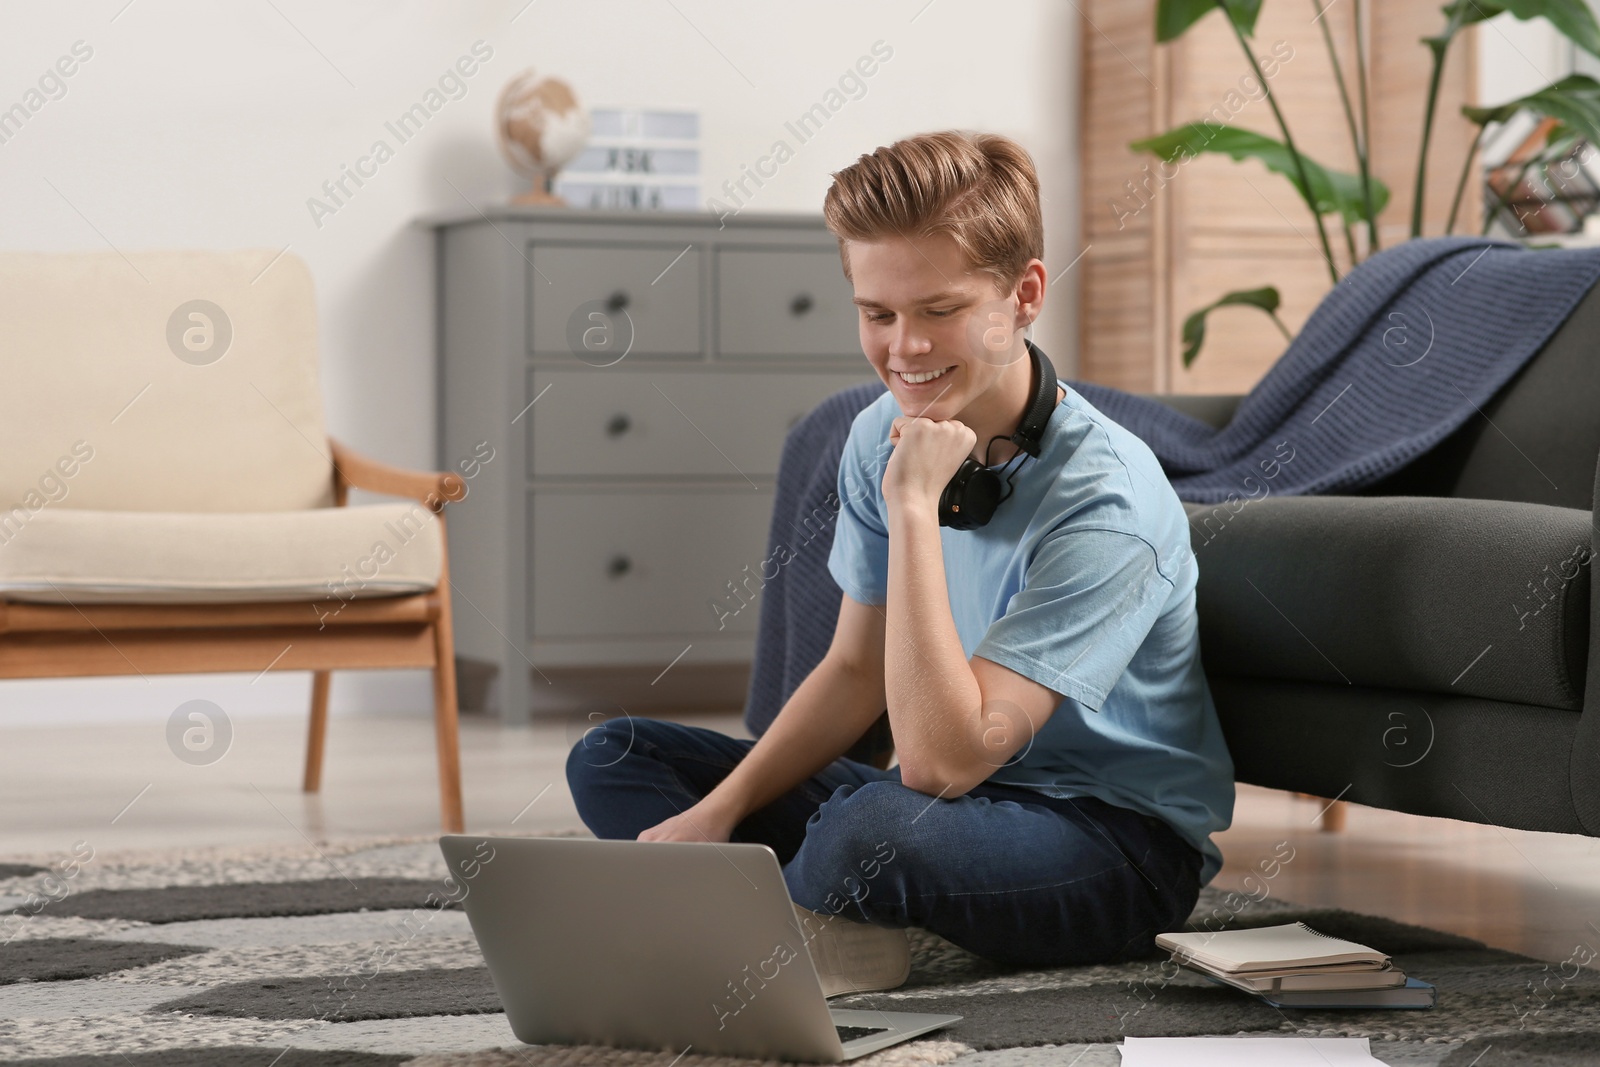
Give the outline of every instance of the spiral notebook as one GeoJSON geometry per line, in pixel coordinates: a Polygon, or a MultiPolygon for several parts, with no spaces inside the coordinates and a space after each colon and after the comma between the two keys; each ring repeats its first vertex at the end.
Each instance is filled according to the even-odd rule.
{"type": "Polygon", "coordinates": [[[1322,934],[1299,922],[1277,926],[1209,932],[1162,933],[1155,937],[1156,945],[1173,953],[1175,961],[1222,975],[1267,978],[1327,970],[1360,971],[1380,971],[1389,968],[1389,956],[1364,945],[1322,934]]]}

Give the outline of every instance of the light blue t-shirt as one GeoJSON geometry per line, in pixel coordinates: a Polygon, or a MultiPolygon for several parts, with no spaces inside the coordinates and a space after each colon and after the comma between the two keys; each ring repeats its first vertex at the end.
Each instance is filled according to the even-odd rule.
{"type": "MultiPolygon", "coordinates": [[[[966,656],[981,655],[1064,695],[1030,745],[986,781],[1023,786],[1057,797],[1088,795],[1163,819],[1203,853],[1202,884],[1212,880],[1223,860],[1209,835],[1230,825],[1234,800],[1233,766],[1201,666],[1195,595],[1198,570],[1185,511],[1149,447],[1063,383],[1065,394],[1048,419],[1038,459],[1028,458],[1016,470],[1012,494],[984,527],[965,531],[940,527],[951,614],[966,656]]],[[[840,510],[828,565],[840,588],[859,603],[883,604],[887,593],[889,538],[881,481],[893,446],[887,442],[893,419],[902,413],[891,392],[885,392],[854,418],[837,477],[840,510]]]]}

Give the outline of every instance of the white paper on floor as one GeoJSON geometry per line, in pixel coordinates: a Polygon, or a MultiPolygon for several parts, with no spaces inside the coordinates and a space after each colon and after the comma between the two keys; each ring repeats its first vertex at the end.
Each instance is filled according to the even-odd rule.
{"type": "Polygon", "coordinates": [[[1119,1047],[1123,1067],[1373,1067],[1384,1067],[1383,1062],[1372,1057],[1367,1038],[1312,1038],[1290,1037],[1228,1038],[1203,1037],[1167,1038],[1129,1038],[1119,1047]]]}

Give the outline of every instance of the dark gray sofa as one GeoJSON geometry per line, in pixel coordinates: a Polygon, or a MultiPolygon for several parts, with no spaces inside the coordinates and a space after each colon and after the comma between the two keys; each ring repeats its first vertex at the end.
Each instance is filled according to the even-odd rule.
{"type": "MultiPolygon", "coordinates": [[[[1430,452],[1359,496],[1282,497],[1241,486],[1240,502],[1215,506],[1187,505],[1200,573],[1198,599],[1203,660],[1240,781],[1419,814],[1533,829],[1600,836],[1600,657],[1588,653],[1600,630],[1586,555],[1592,547],[1600,434],[1600,295],[1597,286],[1537,355],[1468,423],[1430,452]]],[[[840,594],[825,566],[834,526],[826,506],[851,416],[883,391],[873,382],[832,396],[789,431],[768,550],[799,526],[817,526],[815,542],[766,586],[745,724],[758,737],[828,647],[840,594]]],[[[1162,401],[1221,427],[1231,417],[1240,397],[1160,396],[1162,401]]],[[[851,757],[887,766],[893,741],[885,714],[850,750],[851,757]]]]}
{"type": "MultiPolygon", "coordinates": [[[[1200,573],[1197,595],[1203,660],[1240,781],[1413,813],[1537,830],[1600,835],[1600,656],[1589,655],[1600,625],[1590,574],[1600,437],[1600,297],[1598,286],[1536,356],[1470,421],[1429,453],[1357,496],[1281,497],[1253,486],[1225,505],[1187,505],[1200,573]]],[[[1216,426],[1225,425],[1240,397],[1157,397],[1216,426]]]]}

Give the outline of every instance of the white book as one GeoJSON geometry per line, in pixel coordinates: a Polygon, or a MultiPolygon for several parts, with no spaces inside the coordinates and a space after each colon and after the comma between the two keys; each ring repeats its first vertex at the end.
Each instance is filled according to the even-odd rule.
{"type": "Polygon", "coordinates": [[[1389,956],[1364,945],[1318,933],[1300,922],[1278,926],[1210,932],[1159,933],[1154,940],[1158,946],[1171,952],[1176,962],[1202,968],[1221,975],[1245,975],[1268,976],[1260,972],[1297,973],[1337,968],[1352,970],[1379,970],[1389,966],[1389,956]]]}
{"type": "Polygon", "coordinates": [[[1191,968],[1214,980],[1253,993],[1274,994],[1288,992],[1372,990],[1406,986],[1407,975],[1395,967],[1353,970],[1341,965],[1332,966],[1297,970],[1286,974],[1255,972],[1232,974],[1219,973],[1206,968],[1191,968]]]}
{"type": "Polygon", "coordinates": [[[1123,1067],[1352,1067],[1383,1066],[1383,1062],[1371,1056],[1368,1038],[1319,1038],[1263,1036],[1242,1038],[1205,1037],[1191,1038],[1145,1038],[1129,1037],[1118,1047],[1123,1067]]]}

